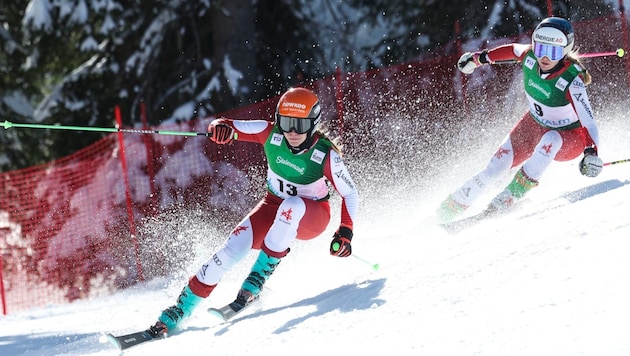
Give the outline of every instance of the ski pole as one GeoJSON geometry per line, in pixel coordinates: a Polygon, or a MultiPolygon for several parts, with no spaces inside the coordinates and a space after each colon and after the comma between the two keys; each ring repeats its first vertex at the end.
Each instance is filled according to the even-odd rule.
{"type": "Polygon", "coordinates": [[[595,52],[591,53],[579,54],[579,57],[582,58],[603,57],[606,56],[612,56],[614,55],[620,58],[624,57],[626,51],[622,48],[618,48],[616,51],[612,52],[595,52]]]}
{"type": "MultiPolygon", "coordinates": [[[[619,48],[615,51],[607,52],[594,52],[590,53],[578,54],[579,59],[580,58],[592,58],[597,57],[616,56],[620,58],[624,57],[625,53],[625,51],[623,48],[619,48]]],[[[516,60],[506,60],[504,61],[495,61],[494,64],[511,64],[518,63],[518,61],[516,60]]]]}
{"type": "Polygon", "coordinates": [[[358,261],[362,262],[368,265],[372,268],[373,271],[377,271],[380,267],[378,263],[373,263],[364,259],[360,257],[355,254],[351,254],[351,256],[355,257],[358,261]]]}
{"type": "MultiPolygon", "coordinates": [[[[360,257],[355,254],[350,254],[359,261],[364,263],[368,265],[373,269],[371,270],[377,271],[380,267],[378,263],[373,263],[364,259],[360,257]]],[[[332,246],[332,250],[336,252],[340,249],[341,245],[337,242],[335,242],[332,246]]]]}
{"type": "Polygon", "coordinates": [[[625,159],[621,160],[615,161],[604,163],[603,166],[607,166],[617,164],[630,162],[630,159],[625,159]]]}
{"type": "Polygon", "coordinates": [[[125,133],[148,134],[174,135],[183,136],[209,136],[209,133],[195,132],[169,131],[161,130],[139,129],[109,128],[94,127],[74,126],[53,125],[39,124],[26,124],[14,123],[7,121],[3,121],[0,125],[7,129],[12,127],[21,128],[43,129],[66,130],[82,131],[105,132],[121,132],[125,133]]]}

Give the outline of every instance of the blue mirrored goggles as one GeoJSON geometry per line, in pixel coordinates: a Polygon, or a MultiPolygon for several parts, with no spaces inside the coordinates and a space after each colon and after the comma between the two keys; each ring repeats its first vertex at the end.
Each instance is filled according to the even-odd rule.
{"type": "Polygon", "coordinates": [[[277,123],[279,127],[282,132],[289,132],[293,130],[299,134],[303,134],[308,132],[313,129],[316,124],[316,119],[302,118],[297,118],[279,115],[276,116],[277,123]]]}
{"type": "Polygon", "coordinates": [[[534,54],[537,58],[541,59],[544,57],[548,57],[550,60],[555,61],[562,59],[564,56],[564,48],[561,46],[539,43],[535,42],[533,49],[534,54]]]}

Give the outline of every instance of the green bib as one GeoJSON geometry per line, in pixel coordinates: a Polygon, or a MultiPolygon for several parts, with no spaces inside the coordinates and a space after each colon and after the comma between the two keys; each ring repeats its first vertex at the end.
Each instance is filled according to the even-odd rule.
{"type": "Polygon", "coordinates": [[[320,136],[315,145],[308,150],[300,154],[294,154],[287,145],[284,136],[275,126],[264,145],[264,150],[268,163],[269,169],[276,175],[280,177],[286,182],[299,185],[307,185],[315,182],[321,179],[324,175],[324,161],[333,144],[327,139],[320,136]]]}
{"type": "Polygon", "coordinates": [[[539,65],[531,49],[527,54],[522,63],[524,76],[524,84],[526,93],[534,100],[539,103],[549,107],[560,107],[570,104],[566,97],[566,93],[574,79],[578,76],[581,71],[576,65],[569,66],[560,76],[549,79],[542,79],[539,74],[539,65]]]}

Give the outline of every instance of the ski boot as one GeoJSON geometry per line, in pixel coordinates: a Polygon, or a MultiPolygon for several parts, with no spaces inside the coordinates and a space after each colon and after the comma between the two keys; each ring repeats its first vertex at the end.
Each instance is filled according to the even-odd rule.
{"type": "Polygon", "coordinates": [[[524,173],[523,168],[520,168],[512,180],[505,189],[494,198],[491,201],[486,211],[493,213],[498,213],[503,212],[509,209],[530,190],[538,185],[538,182],[530,178],[524,173]]]}
{"type": "Polygon", "coordinates": [[[230,308],[236,313],[240,312],[241,310],[245,308],[259,299],[259,295],[255,295],[251,292],[242,288],[238,293],[237,298],[233,302],[229,304],[230,308]]]}
{"type": "Polygon", "coordinates": [[[235,301],[230,306],[236,311],[241,309],[252,303],[258,299],[259,295],[262,290],[265,283],[282,259],[270,256],[265,251],[261,250],[256,261],[255,262],[250,273],[243,283],[235,301]]]}
{"type": "Polygon", "coordinates": [[[149,329],[157,335],[161,336],[175,329],[179,322],[191,315],[194,310],[204,298],[198,296],[193,293],[188,285],[186,285],[178,297],[176,304],[164,310],[160,316],[157,323],[149,329]]]}
{"type": "Polygon", "coordinates": [[[160,338],[165,337],[168,330],[165,324],[159,321],[158,321],[146,331],[150,334],[152,338],[160,338]]]}
{"type": "Polygon", "coordinates": [[[441,203],[440,207],[437,211],[437,216],[440,222],[446,223],[452,221],[458,216],[462,214],[468,207],[468,206],[460,203],[455,200],[452,194],[451,194],[441,203]]]}

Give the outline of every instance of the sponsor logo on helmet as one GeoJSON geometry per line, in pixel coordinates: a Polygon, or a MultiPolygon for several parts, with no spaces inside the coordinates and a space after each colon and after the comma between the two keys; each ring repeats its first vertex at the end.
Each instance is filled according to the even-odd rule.
{"type": "Polygon", "coordinates": [[[283,104],[282,102],[282,106],[286,108],[293,108],[306,109],[306,105],[301,103],[288,102],[284,102],[283,104]]]}
{"type": "Polygon", "coordinates": [[[546,36],[536,33],[534,37],[536,41],[551,43],[556,43],[561,44],[561,45],[565,43],[565,39],[563,38],[558,38],[546,36]]]}
{"type": "Polygon", "coordinates": [[[293,115],[299,117],[307,115],[307,105],[302,103],[292,102],[287,101],[282,103],[279,109],[282,114],[289,116],[293,115]]]}

